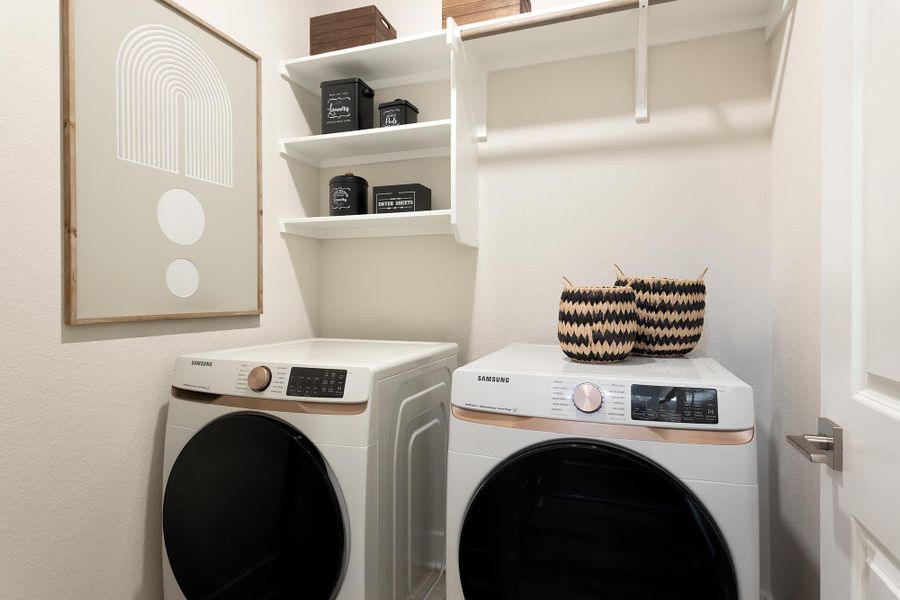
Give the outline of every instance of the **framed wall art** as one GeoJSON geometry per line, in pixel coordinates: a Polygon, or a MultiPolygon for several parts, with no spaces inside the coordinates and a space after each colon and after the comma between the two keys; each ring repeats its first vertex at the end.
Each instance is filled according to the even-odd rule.
{"type": "Polygon", "coordinates": [[[168,0],[63,0],[63,180],[66,320],[69,324],[260,314],[262,309],[260,57],[168,0]]]}

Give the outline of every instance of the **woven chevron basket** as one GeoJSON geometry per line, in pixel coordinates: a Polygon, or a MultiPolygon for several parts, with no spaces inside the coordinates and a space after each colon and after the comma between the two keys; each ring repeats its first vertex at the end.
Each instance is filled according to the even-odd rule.
{"type": "Polygon", "coordinates": [[[638,330],[633,353],[645,356],[679,356],[687,354],[695,348],[701,338],[704,322],[706,286],[703,280],[706,270],[695,280],[683,280],[667,278],[626,276],[616,264],[618,275],[616,285],[631,287],[636,295],[638,330]]]}
{"type": "Polygon", "coordinates": [[[609,363],[624,360],[632,350],[637,330],[635,292],[627,287],[577,287],[567,280],[561,296],[558,324],[558,337],[562,351],[574,361],[593,363],[609,363]]]}

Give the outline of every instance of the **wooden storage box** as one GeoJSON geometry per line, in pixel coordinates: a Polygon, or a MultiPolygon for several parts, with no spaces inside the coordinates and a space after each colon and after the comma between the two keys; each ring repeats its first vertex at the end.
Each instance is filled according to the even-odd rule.
{"type": "Polygon", "coordinates": [[[310,18],[310,54],[312,55],[394,39],[397,37],[397,32],[374,5],[310,18]]]}
{"type": "Polygon", "coordinates": [[[443,27],[446,28],[447,17],[452,17],[458,25],[461,25],[530,12],[531,8],[531,0],[442,0],[442,19],[443,27]]]}

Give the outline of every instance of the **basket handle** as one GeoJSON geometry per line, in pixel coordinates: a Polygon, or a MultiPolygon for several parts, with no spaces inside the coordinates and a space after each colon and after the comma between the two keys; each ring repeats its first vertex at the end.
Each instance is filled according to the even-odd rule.
{"type": "Polygon", "coordinates": [[[706,267],[697,279],[699,280],[697,281],[703,281],[703,280],[709,269],[709,267],[706,267]]]}
{"type": "Polygon", "coordinates": [[[618,275],[621,279],[625,280],[629,279],[627,277],[620,267],[616,264],[614,264],[614,266],[616,270],[618,275]]]}
{"type": "Polygon", "coordinates": [[[569,286],[574,288],[575,286],[574,285],[567,277],[563,276],[562,277],[562,278],[568,285],[569,286]]]}

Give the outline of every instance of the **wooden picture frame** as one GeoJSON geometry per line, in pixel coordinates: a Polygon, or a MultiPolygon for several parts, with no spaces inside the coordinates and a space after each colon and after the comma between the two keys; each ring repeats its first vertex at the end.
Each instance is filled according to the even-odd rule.
{"type": "MultiPolygon", "coordinates": [[[[235,52],[255,63],[255,94],[247,92],[255,97],[255,169],[255,184],[253,192],[255,199],[255,294],[252,302],[249,292],[249,278],[243,280],[245,305],[232,309],[219,306],[209,310],[193,308],[184,310],[138,311],[126,314],[99,314],[79,309],[79,282],[78,247],[79,241],[78,168],[76,146],[76,136],[85,134],[78,130],[79,119],[76,108],[76,55],[77,49],[75,4],[81,2],[105,3],[100,0],[61,0],[62,82],[62,180],[64,264],[64,314],[66,323],[72,325],[213,317],[260,315],[263,311],[263,255],[262,232],[263,222],[262,189],[262,60],[258,55],[193,14],[169,0],[143,0],[167,10],[184,23],[186,28],[194,28],[214,38],[235,52]]],[[[187,146],[185,109],[182,103],[176,116],[178,132],[178,147],[187,146]]],[[[249,240],[248,218],[234,219],[242,224],[243,239],[249,240]]],[[[247,209],[252,201],[247,193],[244,213],[249,218],[247,209]]],[[[244,171],[249,173],[248,160],[240,164],[244,171]]],[[[216,302],[220,303],[227,294],[219,293],[216,302]]],[[[120,5],[112,0],[105,0],[111,7],[120,5]]],[[[187,161],[188,149],[183,152],[185,157],[175,159],[187,161]]],[[[232,156],[240,149],[231,150],[232,162],[238,162],[232,156]]],[[[245,122],[242,131],[249,132],[249,126],[245,122]]],[[[214,282],[224,279],[216,276],[214,282]]],[[[231,178],[239,179],[236,172],[231,178]]],[[[242,151],[249,154],[252,149],[242,151]]]]}

